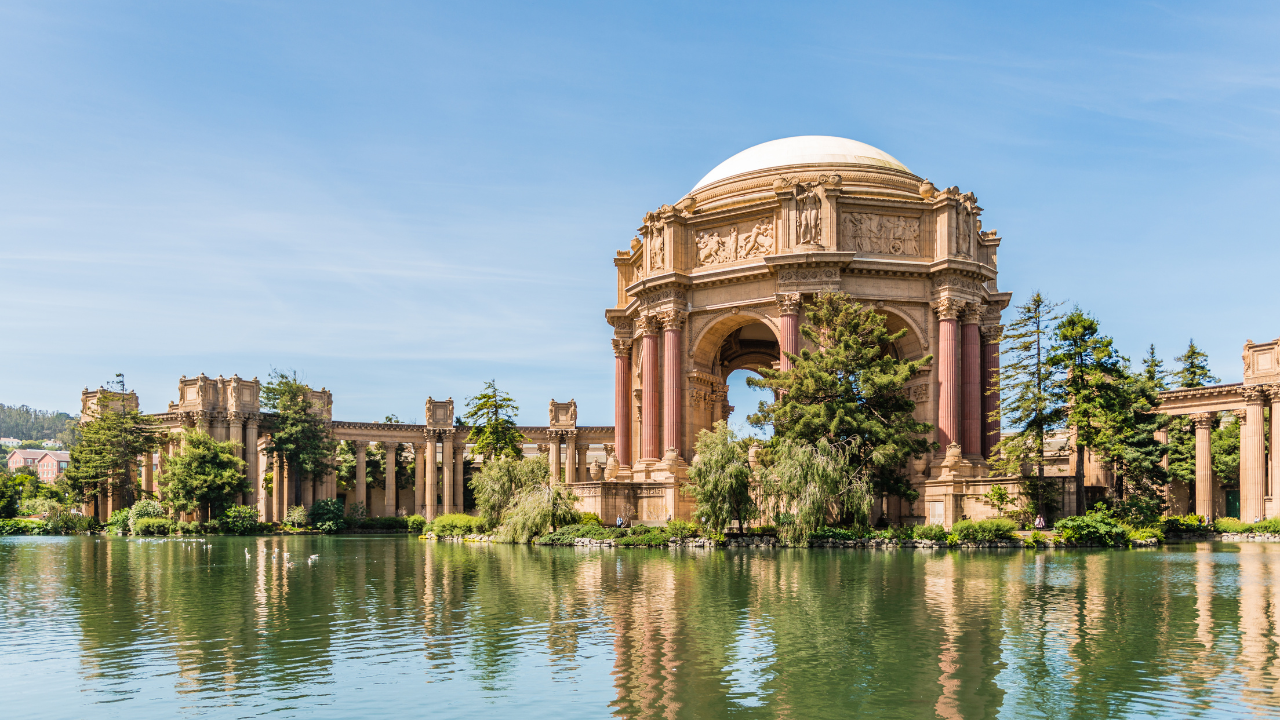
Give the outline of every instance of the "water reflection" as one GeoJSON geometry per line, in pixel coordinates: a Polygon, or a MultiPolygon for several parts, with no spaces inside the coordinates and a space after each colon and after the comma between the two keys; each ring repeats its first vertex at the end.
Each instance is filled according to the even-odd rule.
{"type": "Polygon", "coordinates": [[[465,717],[509,708],[529,717],[709,718],[986,717],[1275,716],[1280,600],[1280,546],[1203,544],[1130,552],[935,552],[586,550],[425,543],[401,537],[272,537],[199,540],[128,540],[117,538],[9,538],[0,540],[0,638],[12,661],[0,684],[8,711],[24,717],[197,715],[343,717],[389,715],[420,707],[435,717],[465,717]]]}

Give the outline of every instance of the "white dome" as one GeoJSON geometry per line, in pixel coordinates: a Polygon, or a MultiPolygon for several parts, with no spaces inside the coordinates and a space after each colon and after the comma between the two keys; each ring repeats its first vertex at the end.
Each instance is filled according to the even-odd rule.
{"type": "Polygon", "coordinates": [[[902,163],[888,154],[872,146],[850,139],[828,136],[799,136],[770,141],[744,150],[721,163],[699,181],[691,192],[729,177],[769,168],[806,164],[856,164],[889,167],[910,172],[902,163]]]}

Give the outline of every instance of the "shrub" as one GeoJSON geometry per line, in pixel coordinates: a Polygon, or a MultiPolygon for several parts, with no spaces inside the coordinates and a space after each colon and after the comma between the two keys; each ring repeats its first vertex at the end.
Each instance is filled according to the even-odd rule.
{"type": "Polygon", "coordinates": [[[1212,529],[1205,521],[1204,517],[1200,515],[1185,515],[1181,516],[1172,516],[1161,518],[1159,524],[1164,533],[1190,533],[1203,534],[1208,532],[1212,529]]]}
{"type": "Polygon", "coordinates": [[[912,540],[916,537],[915,533],[916,527],[912,525],[903,524],[895,527],[891,527],[888,532],[888,536],[892,539],[901,541],[912,540]]]}
{"type": "Polygon", "coordinates": [[[584,525],[591,525],[602,526],[601,518],[595,513],[589,512],[585,512],[580,514],[579,524],[584,525]]]}
{"type": "Polygon", "coordinates": [[[343,505],[338,499],[327,498],[314,502],[308,513],[310,525],[326,535],[340,532],[347,526],[343,505]]]}
{"type": "Polygon", "coordinates": [[[420,535],[424,533],[427,523],[425,517],[417,514],[406,517],[407,526],[409,531],[420,535]]]}
{"type": "Polygon", "coordinates": [[[409,518],[397,516],[384,516],[382,517],[367,518],[356,522],[352,522],[351,525],[362,529],[385,531],[389,532],[404,531],[408,529],[409,525],[409,518]]]}
{"type": "Polygon", "coordinates": [[[1049,537],[1044,533],[1038,530],[1035,530],[1026,541],[1029,546],[1036,546],[1049,543],[1049,537]]]}
{"type": "Polygon", "coordinates": [[[684,539],[693,535],[695,531],[695,525],[691,522],[678,519],[671,519],[666,526],[666,531],[669,536],[684,539]]]}
{"type": "Polygon", "coordinates": [[[1114,521],[1106,511],[1094,511],[1082,516],[1075,516],[1061,519],[1056,522],[1055,529],[1062,540],[1068,543],[1078,544],[1091,543],[1111,547],[1128,545],[1128,530],[1114,521]]]}
{"type": "Polygon", "coordinates": [[[306,526],[308,518],[306,508],[301,505],[297,505],[288,508],[283,520],[283,524],[290,525],[294,527],[302,527],[306,526]]]}
{"type": "Polygon", "coordinates": [[[849,530],[824,526],[814,531],[809,537],[810,540],[852,540],[867,537],[871,535],[870,530],[849,530]]]}
{"type": "Polygon", "coordinates": [[[480,522],[479,518],[460,513],[451,513],[436,518],[431,525],[438,536],[462,536],[476,532],[480,522]]]}
{"type": "Polygon", "coordinates": [[[142,536],[166,536],[171,534],[174,529],[174,523],[167,518],[157,517],[143,517],[137,519],[133,525],[132,534],[142,536]]]}
{"type": "Polygon", "coordinates": [[[1249,531],[1250,525],[1238,519],[1230,517],[1220,517],[1215,520],[1213,524],[1216,532],[1223,533],[1241,533],[1249,531]]]}
{"type": "Polygon", "coordinates": [[[152,499],[144,498],[133,505],[129,510],[129,522],[130,532],[138,535],[137,524],[139,520],[151,518],[163,518],[167,517],[167,513],[164,507],[158,502],[152,499]]]}
{"type": "Polygon", "coordinates": [[[934,542],[946,540],[947,533],[941,524],[932,524],[930,525],[922,525],[914,527],[914,536],[918,539],[936,541],[934,542]]]}
{"type": "Polygon", "coordinates": [[[355,502],[348,506],[346,512],[346,517],[354,519],[365,519],[367,516],[367,510],[365,504],[362,502],[355,502]]]}
{"type": "Polygon", "coordinates": [[[979,542],[1014,539],[1017,526],[1015,522],[1006,518],[992,518],[980,521],[962,520],[955,523],[952,528],[952,534],[956,535],[958,543],[979,542]]]}
{"type": "Polygon", "coordinates": [[[246,535],[256,532],[259,526],[258,519],[258,512],[256,507],[244,505],[234,505],[227,508],[224,512],[219,523],[222,530],[238,535],[246,535]]]}
{"type": "Polygon", "coordinates": [[[1157,527],[1133,528],[1129,526],[1127,538],[1130,542],[1141,540],[1155,539],[1162,544],[1164,541],[1164,536],[1162,531],[1157,527]]]}
{"type": "MultiPolygon", "coordinates": [[[[105,526],[106,531],[111,534],[122,535],[127,532],[129,524],[129,509],[121,508],[111,513],[105,526]]],[[[56,511],[51,509],[46,512],[46,517],[53,515],[56,511]]]]}
{"type": "Polygon", "coordinates": [[[616,545],[621,546],[645,546],[652,547],[667,546],[670,537],[665,533],[660,532],[650,527],[649,532],[643,534],[627,536],[616,540],[616,545]]]}
{"type": "Polygon", "coordinates": [[[1251,532],[1265,534],[1280,534],[1280,518],[1270,518],[1252,524],[1251,532]]]}
{"type": "Polygon", "coordinates": [[[602,539],[611,539],[627,536],[627,531],[614,528],[607,528],[600,525],[580,523],[563,527],[542,536],[535,541],[537,544],[548,545],[572,545],[577,538],[602,539]]]}
{"type": "Polygon", "coordinates": [[[25,518],[18,518],[16,519],[6,519],[0,520],[0,535],[15,535],[22,534],[39,535],[48,534],[47,527],[43,521],[25,518]]]}
{"type": "Polygon", "coordinates": [[[198,534],[200,531],[200,524],[197,522],[178,521],[174,527],[177,532],[183,534],[198,534]]]}

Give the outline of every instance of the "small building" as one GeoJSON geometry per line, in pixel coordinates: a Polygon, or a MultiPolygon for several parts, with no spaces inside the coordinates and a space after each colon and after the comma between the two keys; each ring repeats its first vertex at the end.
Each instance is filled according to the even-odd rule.
{"type": "Polygon", "coordinates": [[[43,451],[37,461],[38,476],[42,482],[52,483],[69,467],[70,457],[69,452],[63,451],[43,451]]]}
{"type": "Polygon", "coordinates": [[[48,449],[58,449],[62,448],[62,443],[57,440],[44,440],[41,444],[43,448],[48,449]]]}
{"type": "Polygon", "coordinates": [[[18,449],[9,454],[7,465],[8,469],[12,471],[25,466],[36,466],[40,459],[48,451],[38,450],[30,450],[18,449]]]}
{"type": "Polygon", "coordinates": [[[15,438],[4,437],[0,439],[0,446],[14,448],[16,448],[21,445],[22,441],[15,438]]]}

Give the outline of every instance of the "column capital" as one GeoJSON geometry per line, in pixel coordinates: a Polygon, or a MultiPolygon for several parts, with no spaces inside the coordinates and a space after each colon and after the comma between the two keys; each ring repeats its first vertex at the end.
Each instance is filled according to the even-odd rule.
{"type": "Polygon", "coordinates": [[[244,422],[247,418],[247,414],[239,411],[230,411],[226,413],[227,419],[232,422],[244,422]]]}
{"type": "Polygon", "coordinates": [[[1266,386],[1244,386],[1240,392],[1246,403],[1251,405],[1256,404],[1261,405],[1266,399],[1269,388],[1266,386]]]}
{"type": "Polygon", "coordinates": [[[1214,417],[1214,413],[1192,413],[1189,417],[1197,429],[1207,429],[1211,428],[1214,417]]]}
{"type": "Polygon", "coordinates": [[[775,298],[779,311],[780,315],[793,314],[798,314],[802,303],[802,294],[797,292],[795,293],[776,293],[775,298]]]}
{"type": "Polygon", "coordinates": [[[259,425],[261,416],[257,413],[244,413],[246,426],[255,428],[259,425]]]}
{"type": "Polygon", "coordinates": [[[1238,423],[1243,427],[1246,423],[1247,415],[1247,411],[1244,409],[1235,409],[1231,411],[1236,418],[1238,423]]]}
{"type": "Polygon", "coordinates": [[[939,320],[954,320],[958,318],[960,314],[964,309],[966,303],[958,298],[952,297],[945,297],[931,303],[931,306],[937,315],[939,320]]]}
{"type": "Polygon", "coordinates": [[[960,313],[962,324],[980,324],[983,319],[983,305],[976,303],[967,303],[960,313]]]}
{"type": "Polygon", "coordinates": [[[612,345],[615,357],[626,358],[630,358],[633,342],[631,339],[625,339],[613,338],[612,345]]]}
{"type": "Polygon", "coordinates": [[[676,309],[667,309],[656,314],[665,330],[678,330],[682,329],[688,315],[687,311],[676,309]]]}
{"type": "Polygon", "coordinates": [[[984,326],[980,328],[983,341],[989,343],[998,343],[1001,341],[1004,329],[1004,325],[993,325],[991,326],[984,326]]]}
{"type": "Polygon", "coordinates": [[[646,313],[638,319],[637,325],[642,335],[657,335],[661,329],[661,320],[656,313],[646,313]]]}
{"type": "Polygon", "coordinates": [[[550,443],[543,443],[541,444],[537,444],[537,449],[539,454],[550,454],[550,443]]]}

